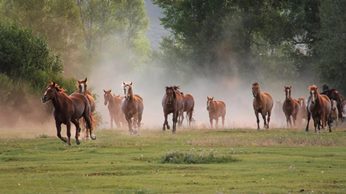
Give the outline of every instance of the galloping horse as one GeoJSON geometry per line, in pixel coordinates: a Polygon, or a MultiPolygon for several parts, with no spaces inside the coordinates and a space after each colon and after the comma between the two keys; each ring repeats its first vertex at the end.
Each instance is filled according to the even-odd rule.
{"type": "Polygon", "coordinates": [[[186,94],[184,95],[183,93],[183,101],[184,105],[183,112],[181,115],[181,119],[180,121],[182,125],[184,118],[184,112],[186,112],[186,116],[188,121],[188,125],[191,126],[192,119],[193,115],[194,107],[194,99],[192,95],[190,94],[186,94]]]}
{"type": "Polygon", "coordinates": [[[335,120],[335,126],[338,126],[339,116],[337,105],[338,105],[336,101],[335,100],[331,100],[331,122],[334,122],[335,120]]]}
{"type": "MultiPolygon", "coordinates": [[[[95,111],[95,107],[96,107],[94,98],[91,93],[87,90],[87,78],[83,79],[85,80],[78,80],[78,93],[82,94],[86,96],[90,105],[91,110],[91,114],[90,116],[92,124],[93,126],[94,124],[94,119],[93,114],[95,111]]],[[[88,139],[88,135],[89,133],[87,129],[86,128],[86,136],[88,139]]],[[[86,121],[82,121],[83,124],[86,121]]]]}
{"type": "Polygon", "coordinates": [[[311,117],[313,118],[315,131],[316,133],[316,129],[317,127],[320,132],[320,128],[322,124],[322,128],[328,124],[329,130],[330,133],[331,131],[331,121],[330,117],[331,111],[331,102],[328,96],[319,93],[318,90],[317,86],[313,85],[309,87],[310,95],[307,106],[308,116],[307,122],[306,131],[308,131],[309,124],[311,117]]]}
{"type": "Polygon", "coordinates": [[[264,121],[264,126],[265,128],[269,128],[269,125],[271,113],[273,106],[273,100],[270,94],[266,92],[262,92],[261,93],[259,84],[257,82],[252,84],[252,91],[254,98],[253,102],[253,106],[257,121],[257,129],[260,130],[259,123],[260,122],[258,114],[261,113],[262,116],[264,121]],[[267,122],[266,119],[266,115],[267,117],[267,122]]]}
{"type": "Polygon", "coordinates": [[[224,124],[226,112],[226,106],[224,102],[222,101],[218,101],[214,100],[214,97],[207,97],[207,109],[209,113],[209,116],[211,128],[213,128],[213,120],[217,121],[216,122],[216,128],[218,128],[218,118],[221,117],[222,119],[222,126],[224,129],[224,124]]]}
{"type": "Polygon", "coordinates": [[[111,94],[111,90],[104,90],[104,103],[105,107],[108,103],[108,108],[110,116],[110,127],[113,128],[113,121],[117,126],[118,128],[125,124],[126,120],[124,115],[121,109],[121,104],[123,99],[124,98],[119,95],[116,96],[111,94]]]}
{"type": "Polygon", "coordinates": [[[299,109],[299,102],[291,97],[291,94],[292,86],[284,86],[285,95],[286,97],[282,107],[283,112],[284,112],[286,117],[287,127],[291,126],[292,128],[292,119],[293,121],[293,126],[295,126],[299,109]]]}
{"type": "Polygon", "coordinates": [[[305,98],[304,97],[300,97],[299,99],[298,97],[299,108],[298,112],[297,119],[299,122],[299,124],[301,124],[303,119],[307,120],[307,109],[305,101],[305,98]]]}
{"type": "Polygon", "coordinates": [[[324,85],[324,91],[320,94],[323,94],[329,97],[330,100],[335,100],[337,104],[338,114],[339,119],[343,120],[343,108],[342,103],[343,105],[344,98],[340,93],[340,92],[335,89],[328,89],[330,88],[326,85],[324,85]]]}
{"type": "Polygon", "coordinates": [[[184,107],[184,101],[182,93],[178,90],[180,88],[176,86],[166,87],[166,88],[166,91],[162,101],[162,104],[164,116],[163,130],[165,130],[167,125],[167,129],[170,129],[167,119],[168,114],[172,113],[173,115],[173,119],[172,117],[173,123],[173,131],[171,132],[175,133],[176,129],[176,124],[178,120],[178,118],[182,111],[184,107]]]}
{"type": "Polygon", "coordinates": [[[137,125],[137,129],[139,129],[141,124],[142,116],[144,108],[143,101],[142,97],[133,94],[132,83],[133,82],[127,83],[123,82],[123,86],[125,98],[122,104],[122,110],[128,123],[129,131],[132,134],[137,132],[132,130],[134,129],[132,128],[133,124],[137,125]]]}
{"type": "Polygon", "coordinates": [[[74,93],[69,96],[65,93],[63,89],[58,86],[55,82],[52,82],[47,88],[42,98],[42,102],[44,103],[50,100],[52,101],[54,108],[54,115],[57,132],[57,136],[63,141],[70,145],[71,145],[70,136],[71,138],[71,130],[70,132],[71,125],[71,121],[76,127],[76,132],[75,136],[77,145],[81,143],[78,138],[80,133],[81,129],[79,125],[79,119],[84,118],[87,128],[89,129],[91,138],[94,140],[96,139],[96,136],[92,134],[92,126],[90,116],[90,106],[87,98],[83,95],[76,93],[74,93]],[[65,124],[67,127],[67,139],[61,136],[61,124],[65,124]]]}

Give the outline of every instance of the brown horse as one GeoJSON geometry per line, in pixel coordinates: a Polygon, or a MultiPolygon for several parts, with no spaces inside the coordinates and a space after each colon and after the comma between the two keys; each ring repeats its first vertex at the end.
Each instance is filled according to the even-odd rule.
{"type": "Polygon", "coordinates": [[[257,129],[260,130],[259,123],[260,122],[258,114],[261,113],[262,116],[264,121],[264,126],[265,128],[269,128],[270,119],[271,113],[273,106],[273,100],[270,94],[266,92],[262,92],[260,91],[260,87],[258,83],[253,83],[252,86],[252,91],[254,98],[253,102],[253,106],[257,121],[257,129]],[[266,115],[267,117],[267,122],[266,119],[266,115]]]}
{"type": "Polygon", "coordinates": [[[332,123],[336,122],[335,123],[336,128],[338,126],[339,116],[338,109],[338,105],[336,101],[337,100],[331,100],[331,122],[334,122],[332,123]]]}
{"type": "Polygon", "coordinates": [[[131,134],[138,132],[133,130],[133,124],[137,126],[137,129],[139,129],[141,124],[142,116],[144,108],[143,101],[142,97],[133,94],[132,83],[133,82],[127,83],[123,82],[123,86],[125,98],[122,104],[122,110],[128,123],[129,130],[131,134]]]}
{"type": "Polygon", "coordinates": [[[305,101],[305,98],[304,97],[300,97],[299,99],[298,97],[299,108],[298,112],[297,119],[299,123],[299,125],[302,124],[302,120],[304,119],[307,120],[307,113],[308,115],[305,101]]]}
{"type": "MultiPolygon", "coordinates": [[[[90,116],[93,127],[95,123],[94,121],[94,117],[93,115],[95,111],[95,107],[96,107],[94,98],[91,93],[87,90],[87,78],[83,79],[85,80],[77,80],[78,86],[78,93],[82,94],[86,96],[90,105],[91,110],[91,114],[90,116]]],[[[85,126],[86,131],[85,136],[86,134],[86,138],[88,138],[88,134],[90,133],[86,127],[85,126]]],[[[85,125],[85,121],[83,119],[81,123],[85,125]]]]}
{"type": "Polygon", "coordinates": [[[184,118],[184,112],[186,112],[187,122],[188,120],[188,125],[191,126],[192,119],[193,115],[194,107],[194,99],[192,95],[190,94],[185,94],[185,96],[182,92],[183,97],[183,101],[184,105],[183,112],[182,111],[180,122],[182,123],[179,125],[182,125],[184,118]]]}
{"type": "Polygon", "coordinates": [[[222,101],[218,101],[214,100],[214,97],[207,97],[207,109],[209,113],[209,117],[211,128],[213,128],[213,120],[217,121],[215,125],[217,129],[218,127],[218,120],[220,116],[222,119],[222,126],[224,129],[224,124],[226,112],[226,106],[224,102],[222,101]]]}
{"type": "Polygon", "coordinates": [[[123,99],[124,98],[119,95],[115,96],[116,95],[112,95],[111,90],[104,90],[104,103],[105,107],[108,103],[108,108],[110,116],[110,127],[113,128],[113,121],[119,129],[124,123],[125,125],[126,120],[124,115],[121,109],[121,104],[123,99]]]}
{"type": "Polygon", "coordinates": [[[93,140],[96,139],[96,136],[92,134],[92,128],[90,116],[90,106],[86,97],[83,95],[76,93],[74,93],[69,96],[53,81],[47,88],[42,98],[42,102],[44,103],[50,100],[52,101],[54,108],[54,115],[57,132],[57,136],[63,141],[70,145],[71,145],[70,136],[71,138],[71,130],[70,132],[71,125],[71,121],[76,127],[76,132],[75,136],[77,145],[81,143],[78,138],[81,129],[79,125],[79,119],[84,118],[86,125],[90,132],[90,135],[93,140]],[[61,124],[65,124],[67,127],[67,139],[61,136],[61,124]]]}
{"type": "Polygon", "coordinates": [[[337,104],[337,106],[336,106],[338,110],[338,116],[340,120],[343,120],[343,108],[342,103],[343,105],[344,98],[340,93],[340,92],[335,89],[328,89],[330,88],[326,85],[325,84],[323,88],[326,89],[320,94],[323,94],[329,97],[330,100],[335,100],[337,104]]]}
{"type": "Polygon", "coordinates": [[[184,99],[182,94],[179,90],[178,91],[179,87],[175,86],[168,87],[167,85],[166,90],[166,91],[162,101],[162,104],[164,116],[163,130],[165,130],[167,125],[167,129],[170,129],[167,119],[168,114],[172,113],[173,115],[173,119],[172,117],[173,123],[173,131],[171,132],[175,133],[176,131],[176,124],[178,120],[179,115],[181,114],[184,108],[184,99]]]}
{"type": "Polygon", "coordinates": [[[282,107],[282,109],[286,117],[286,119],[287,127],[292,126],[290,127],[295,126],[299,109],[299,102],[291,97],[291,94],[292,86],[284,86],[285,96],[286,97],[282,107]],[[293,126],[292,123],[292,119],[293,121],[293,126]]]}
{"type": "Polygon", "coordinates": [[[317,86],[313,85],[309,87],[310,95],[308,101],[307,109],[308,113],[308,117],[307,122],[306,131],[308,131],[309,123],[312,116],[314,123],[315,132],[316,132],[317,127],[320,132],[321,124],[323,129],[328,123],[329,131],[330,133],[331,131],[331,122],[330,118],[331,110],[331,102],[328,96],[319,93],[318,90],[317,86]]]}

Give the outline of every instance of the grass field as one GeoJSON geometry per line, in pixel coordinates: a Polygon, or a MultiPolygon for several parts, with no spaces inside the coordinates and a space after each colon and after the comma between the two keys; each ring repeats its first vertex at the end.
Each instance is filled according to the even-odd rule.
{"type": "Polygon", "coordinates": [[[340,130],[331,133],[323,132],[319,134],[294,130],[274,129],[262,131],[240,129],[218,130],[183,130],[174,135],[169,131],[165,132],[143,129],[140,135],[131,136],[124,131],[101,130],[97,132],[97,141],[83,141],[80,146],[75,145],[67,146],[55,137],[43,135],[33,138],[0,138],[0,193],[300,193],[346,193],[346,130],[340,130]],[[191,163],[178,159],[173,163],[163,161],[173,153],[186,156],[191,163]]]}

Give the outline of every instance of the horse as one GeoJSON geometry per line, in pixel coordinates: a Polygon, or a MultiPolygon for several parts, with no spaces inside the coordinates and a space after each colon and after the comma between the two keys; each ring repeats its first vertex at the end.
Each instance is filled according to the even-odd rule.
{"type": "Polygon", "coordinates": [[[106,107],[108,103],[108,108],[110,116],[110,124],[111,130],[113,127],[113,121],[119,129],[126,121],[125,117],[121,109],[121,104],[123,99],[124,98],[119,95],[115,96],[116,95],[112,95],[111,90],[103,90],[104,92],[104,104],[106,107]]]}
{"type": "Polygon", "coordinates": [[[214,100],[214,97],[211,97],[207,96],[207,110],[209,113],[209,117],[211,128],[213,128],[213,120],[217,121],[216,122],[216,128],[218,128],[218,120],[220,116],[222,119],[222,126],[224,129],[224,124],[226,112],[226,104],[222,101],[218,101],[214,100]]]}
{"type": "Polygon", "coordinates": [[[76,127],[76,132],[75,136],[77,145],[81,144],[78,138],[81,130],[79,123],[79,118],[84,118],[87,128],[89,129],[91,138],[95,141],[96,137],[92,132],[92,127],[90,115],[90,106],[87,98],[83,95],[76,93],[74,93],[69,96],[65,93],[63,89],[58,86],[55,82],[51,82],[53,83],[49,84],[42,98],[42,102],[45,103],[51,100],[54,107],[54,115],[58,138],[69,145],[71,145],[70,136],[71,138],[71,121],[76,127]],[[67,139],[61,136],[61,124],[65,124],[67,128],[67,139]]]}
{"type": "Polygon", "coordinates": [[[173,128],[172,133],[176,133],[176,124],[178,120],[179,115],[180,115],[184,108],[184,98],[182,94],[178,89],[180,88],[176,86],[167,86],[166,89],[164,96],[162,100],[162,104],[164,116],[163,131],[165,131],[167,125],[167,129],[170,129],[170,127],[167,120],[168,114],[173,114],[173,119],[172,117],[173,123],[173,128]]]}
{"type": "Polygon", "coordinates": [[[139,130],[140,127],[142,118],[143,110],[144,110],[143,99],[138,95],[134,95],[133,92],[132,86],[132,82],[128,83],[123,82],[123,86],[125,98],[122,104],[121,108],[125,116],[126,120],[128,124],[129,132],[132,134],[137,133],[137,131],[134,131],[132,127],[133,127],[133,124],[136,125],[139,130]]]}
{"type": "MultiPolygon", "coordinates": [[[[93,126],[94,124],[94,119],[93,115],[95,111],[96,103],[95,105],[95,100],[91,93],[87,90],[87,78],[83,79],[85,80],[77,80],[78,86],[78,93],[82,94],[86,96],[90,105],[91,111],[91,116],[90,116],[93,126]]],[[[86,138],[88,138],[88,130],[86,130],[86,138]]],[[[85,121],[83,121],[81,122],[85,124],[85,121]]]]}
{"type": "Polygon", "coordinates": [[[337,105],[338,105],[336,101],[337,100],[331,100],[331,121],[334,122],[335,120],[335,126],[337,127],[339,119],[339,115],[337,105]]]}
{"type": "Polygon", "coordinates": [[[316,132],[317,127],[319,132],[322,124],[322,128],[328,124],[329,130],[330,133],[331,131],[331,121],[330,117],[331,111],[331,102],[328,96],[319,93],[316,85],[311,85],[313,86],[309,86],[308,90],[309,90],[310,94],[307,107],[308,115],[307,121],[306,132],[308,131],[310,119],[313,118],[315,131],[316,132]]]}
{"type": "Polygon", "coordinates": [[[293,121],[293,126],[295,126],[299,109],[299,102],[295,99],[292,98],[291,95],[292,86],[284,86],[285,95],[286,97],[282,107],[282,109],[286,117],[286,119],[287,127],[291,126],[292,128],[292,119],[293,121]]]}
{"type": "Polygon", "coordinates": [[[185,94],[185,96],[182,92],[183,98],[183,113],[182,111],[180,122],[182,123],[179,125],[182,125],[184,118],[184,112],[186,112],[187,122],[188,120],[188,125],[191,126],[192,118],[193,117],[194,105],[195,104],[193,96],[190,94],[185,94]]]}
{"type": "Polygon", "coordinates": [[[264,127],[268,129],[269,127],[269,125],[271,113],[273,106],[273,100],[270,94],[266,92],[262,92],[261,93],[259,84],[257,82],[252,84],[252,93],[254,97],[253,104],[253,108],[256,116],[257,122],[257,129],[260,130],[259,123],[260,122],[258,114],[261,113],[262,116],[264,121],[264,127]],[[266,115],[267,117],[267,122],[266,119],[266,115]]]}
{"type": "Polygon", "coordinates": [[[299,120],[299,125],[302,124],[302,120],[304,119],[307,120],[307,113],[308,115],[305,101],[305,98],[304,97],[300,97],[299,99],[298,97],[299,108],[297,118],[298,122],[299,120]]]}
{"type": "Polygon", "coordinates": [[[343,120],[343,108],[342,104],[345,98],[340,94],[340,92],[333,88],[334,89],[329,89],[329,87],[325,85],[323,86],[324,90],[321,94],[328,96],[330,100],[335,100],[337,104],[338,114],[339,119],[343,120]]]}

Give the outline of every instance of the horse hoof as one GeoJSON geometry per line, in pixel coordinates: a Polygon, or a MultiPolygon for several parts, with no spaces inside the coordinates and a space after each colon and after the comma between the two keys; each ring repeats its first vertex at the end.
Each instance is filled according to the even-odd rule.
{"type": "Polygon", "coordinates": [[[96,140],[96,135],[92,134],[90,137],[92,140],[96,140]]]}
{"type": "Polygon", "coordinates": [[[80,145],[80,141],[78,140],[76,140],[76,144],[79,145],[80,145]]]}

